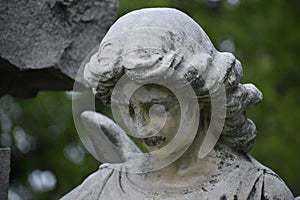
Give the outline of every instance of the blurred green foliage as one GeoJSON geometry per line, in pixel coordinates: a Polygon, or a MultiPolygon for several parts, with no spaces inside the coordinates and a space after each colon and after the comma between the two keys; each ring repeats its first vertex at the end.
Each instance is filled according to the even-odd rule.
{"type": "MultiPolygon", "coordinates": [[[[232,51],[242,63],[244,71],[243,83],[250,82],[254,83],[264,94],[264,100],[259,106],[248,112],[249,117],[256,123],[258,130],[257,140],[251,153],[255,158],[275,171],[283,178],[295,195],[300,195],[300,158],[299,154],[300,136],[298,132],[300,104],[300,72],[299,68],[300,50],[300,28],[298,20],[300,16],[300,1],[296,0],[285,1],[281,0],[266,1],[260,0],[191,0],[187,1],[179,0],[120,0],[119,16],[133,10],[146,7],[172,7],[177,8],[185,12],[198,22],[206,32],[216,47],[222,51],[232,51]]],[[[61,92],[40,92],[35,99],[25,100],[5,97],[0,100],[1,128],[1,146],[12,146],[12,165],[10,199],[57,199],[80,183],[85,177],[97,169],[99,163],[91,156],[86,151],[80,142],[72,118],[71,101],[68,94],[61,92]],[[40,173],[45,175],[46,170],[50,171],[56,179],[55,186],[43,182],[43,176],[34,176],[40,173]]]]}

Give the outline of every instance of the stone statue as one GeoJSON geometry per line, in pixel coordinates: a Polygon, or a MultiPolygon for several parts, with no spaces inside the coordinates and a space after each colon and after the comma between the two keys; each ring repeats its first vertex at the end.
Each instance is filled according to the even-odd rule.
{"type": "Polygon", "coordinates": [[[120,109],[121,114],[125,119],[125,123],[147,150],[147,156],[137,156],[143,153],[118,125],[106,117],[93,111],[87,111],[82,114],[82,119],[87,129],[100,160],[107,163],[101,165],[98,171],[91,175],[80,185],[61,199],[64,200],[100,200],[116,199],[125,200],[156,199],[171,200],[188,199],[192,200],[199,199],[237,200],[278,199],[293,200],[293,195],[280,177],[271,170],[261,164],[248,154],[256,138],[256,128],[253,122],[246,117],[246,110],[258,104],[262,99],[262,93],[252,84],[240,84],[242,69],[240,62],[231,54],[217,51],[201,27],[185,14],[175,9],[163,8],[153,8],[134,11],[120,18],[110,29],[101,43],[98,51],[85,66],[84,77],[104,104],[111,105],[121,103],[117,100],[127,99],[126,92],[122,95],[114,90],[125,75],[129,81],[142,85],[129,94],[128,109],[120,109]],[[214,102],[220,95],[222,86],[226,97],[223,106],[214,102]],[[225,114],[213,108],[217,106],[225,110],[225,114]],[[198,118],[192,118],[198,108],[200,114],[198,118]],[[190,107],[193,101],[197,102],[197,107],[190,107]],[[110,140],[117,148],[107,145],[110,140]],[[96,134],[101,127],[103,134],[96,134]],[[184,99],[184,101],[178,100],[179,95],[184,99]],[[187,85],[191,86],[192,92],[188,89],[187,85]],[[219,124],[224,125],[218,130],[219,124]],[[199,120],[195,124],[194,119],[199,120]]]}

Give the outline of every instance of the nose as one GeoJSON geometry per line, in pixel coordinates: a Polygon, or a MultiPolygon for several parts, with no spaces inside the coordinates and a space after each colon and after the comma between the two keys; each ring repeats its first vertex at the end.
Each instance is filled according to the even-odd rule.
{"type": "Polygon", "coordinates": [[[153,104],[148,108],[144,108],[141,106],[133,106],[136,126],[138,131],[142,138],[143,137],[149,137],[154,136],[158,133],[161,132],[166,122],[167,118],[167,114],[166,110],[164,106],[159,104],[153,104]]]}
{"type": "Polygon", "coordinates": [[[166,122],[167,118],[167,114],[166,110],[164,106],[159,104],[155,104],[151,106],[149,110],[149,116],[150,122],[151,123],[147,124],[147,130],[151,132],[153,133],[150,135],[154,135],[160,132],[163,128],[166,122]]]}

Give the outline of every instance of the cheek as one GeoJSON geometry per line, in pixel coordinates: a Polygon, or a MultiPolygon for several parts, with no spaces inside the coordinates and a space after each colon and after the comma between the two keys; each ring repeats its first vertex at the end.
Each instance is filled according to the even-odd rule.
{"type": "Polygon", "coordinates": [[[168,117],[167,118],[166,123],[163,130],[164,132],[164,134],[169,135],[169,138],[173,138],[175,135],[179,127],[181,116],[180,108],[178,106],[178,108],[170,110],[168,113],[168,117]]]}

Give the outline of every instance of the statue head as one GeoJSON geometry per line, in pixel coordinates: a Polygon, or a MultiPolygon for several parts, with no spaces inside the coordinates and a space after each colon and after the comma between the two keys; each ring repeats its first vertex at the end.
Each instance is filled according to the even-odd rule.
{"type": "Polygon", "coordinates": [[[200,119],[200,123],[203,129],[208,125],[211,117],[211,102],[212,96],[217,96],[221,86],[225,88],[226,102],[224,106],[226,110],[225,123],[219,141],[228,145],[238,150],[249,151],[255,138],[256,132],[255,125],[245,117],[245,111],[261,101],[262,95],[256,87],[250,84],[239,84],[242,77],[242,68],[240,62],[230,53],[217,51],[203,30],[195,21],[185,14],[175,9],[163,8],[153,8],[134,11],[120,18],[110,29],[103,39],[97,52],[85,66],[84,76],[89,85],[94,88],[98,97],[108,106],[111,102],[112,90],[124,74],[137,83],[143,83],[143,86],[135,91],[130,100],[129,116],[138,126],[139,131],[151,135],[152,137],[143,137],[142,142],[151,150],[166,145],[174,136],[174,129],[178,128],[181,112],[179,103],[174,92],[163,86],[155,83],[167,82],[186,96],[192,95],[184,89],[187,83],[192,87],[203,115],[200,119]],[[162,129],[162,121],[164,125],[162,129]]]}

